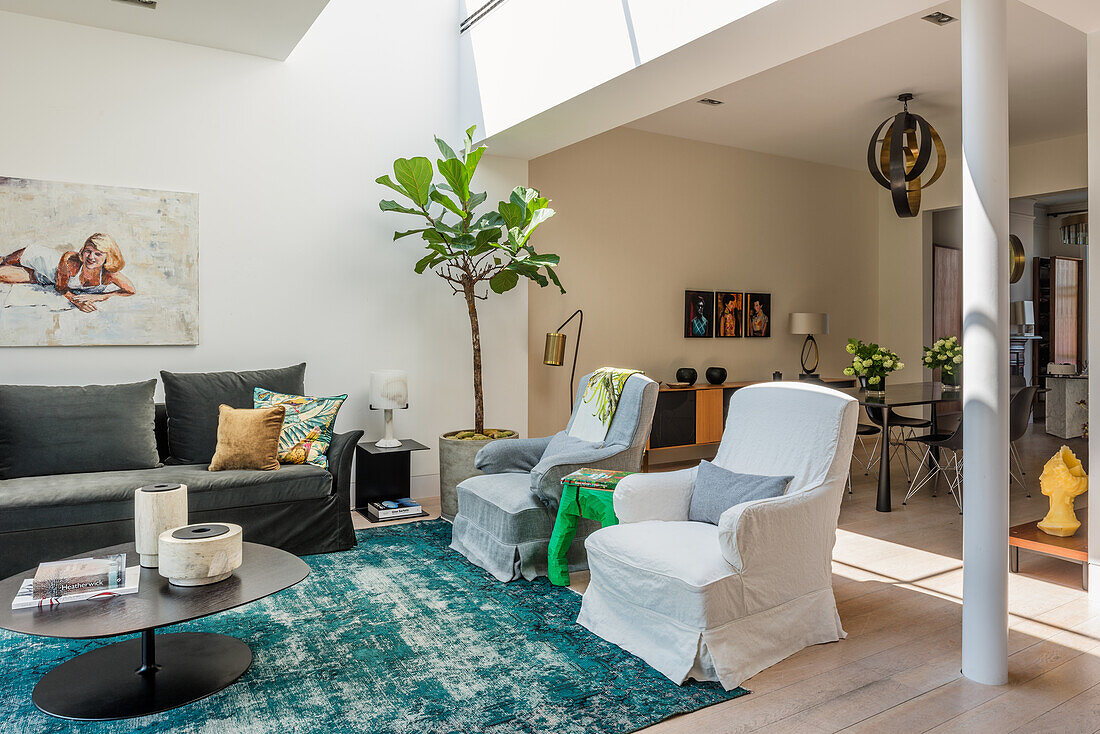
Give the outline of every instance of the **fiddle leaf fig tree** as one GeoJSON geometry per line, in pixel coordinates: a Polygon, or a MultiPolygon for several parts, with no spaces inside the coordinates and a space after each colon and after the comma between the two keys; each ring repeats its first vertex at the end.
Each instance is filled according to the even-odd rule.
{"type": "Polygon", "coordinates": [[[435,141],[441,155],[433,165],[427,157],[399,158],[393,163],[393,177],[384,174],[375,181],[398,193],[403,201],[381,200],[380,207],[382,211],[414,216],[422,220],[419,228],[395,232],[394,241],[417,234],[424,243],[426,254],[414,266],[415,273],[434,272],[465,300],[471,326],[475,407],[474,430],[478,435],[484,432],[484,402],[482,376],[482,357],[476,301],[488,299],[489,291],[502,294],[516,287],[522,276],[544,287],[552,284],[565,292],[555,272],[559,259],[558,255],[537,252],[531,243],[531,236],[540,225],[555,214],[548,201],[535,189],[517,186],[506,201],[500,201],[495,209],[479,215],[475,210],[487,200],[487,193],[472,191],[473,177],[487,146],[473,144],[474,125],[466,131],[464,143],[459,153],[437,136],[435,141]]]}

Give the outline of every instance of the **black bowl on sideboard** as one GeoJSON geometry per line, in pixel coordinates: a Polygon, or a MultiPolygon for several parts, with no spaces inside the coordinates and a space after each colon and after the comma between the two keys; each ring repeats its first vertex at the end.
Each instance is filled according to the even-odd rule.
{"type": "Polygon", "coordinates": [[[727,370],[721,367],[708,367],[705,373],[705,377],[710,384],[717,385],[723,384],[726,380],[727,376],[727,370]]]}
{"type": "Polygon", "coordinates": [[[698,378],[698,373],[694,368],[686,367],[677,369],[676,374],[676,380],[679,382],[686,383],[693,386],[698,378]]]}

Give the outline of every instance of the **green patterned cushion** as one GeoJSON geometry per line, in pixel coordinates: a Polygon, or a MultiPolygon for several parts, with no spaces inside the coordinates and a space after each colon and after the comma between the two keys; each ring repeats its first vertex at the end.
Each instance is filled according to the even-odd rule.
{"type": "Polygon", "coordinates": [[[326,453],[332,440],[334,424],[339,410],[347,395],[328,397],[309,397],[279,393],[257,387],[254,391],[254,408],[265,408],[281,405],[285,406],[286,414],[279,440],[278,459],[283,464],[311,464],[327,469],[328,463],[326,453]]]}

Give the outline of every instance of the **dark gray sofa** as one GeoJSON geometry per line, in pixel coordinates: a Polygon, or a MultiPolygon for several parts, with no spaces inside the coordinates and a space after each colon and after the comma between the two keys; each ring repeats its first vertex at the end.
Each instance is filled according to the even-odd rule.
{"type": "MultiPolygon", "coordinates": [[[[133,490],[151,483],[176,482],[188,485],[189,522],[222,521],[241,524],[245,540],[275,546],[300,555],[346,550],[357,545],[350,514],[350,476],[354,447],[363,434],[362,430],[335,435],[327,453],[330,471],[311,465],[285,465],[275,472],[237,471],[208,472],[206,464],[169,465],[148,469],[24,477],[0,480],[0,579],[35,566],[42,560],[54,560],[102,547],[133,541],[133,490]]],[[[156,446],[162,462],[168,457],[167,418],[163,404],[156,405],[156,446]]]]}

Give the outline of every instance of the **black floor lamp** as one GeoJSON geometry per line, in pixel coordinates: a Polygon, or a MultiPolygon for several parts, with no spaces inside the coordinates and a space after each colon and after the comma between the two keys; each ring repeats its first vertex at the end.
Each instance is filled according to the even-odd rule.
{"type": "Polygon", "coordinates": [[[573,389],[579,345],[583,323],[583,310],[577,309],[556,331],[545,334],[544,364],[550,366],[563,366],[566,349],[566,335],[561,333],[565,326],[576,317],[579,317],[577,336],[570,378],[569,401],[570,409],[572,408],[574,397],[573,389]]]}

